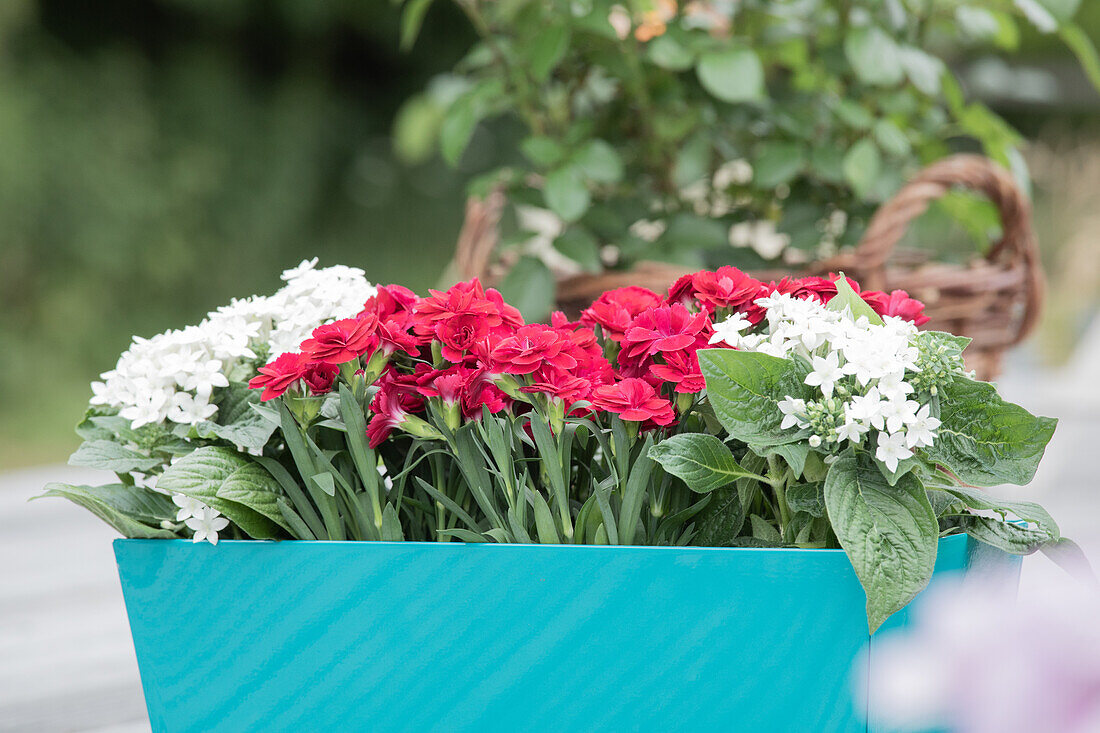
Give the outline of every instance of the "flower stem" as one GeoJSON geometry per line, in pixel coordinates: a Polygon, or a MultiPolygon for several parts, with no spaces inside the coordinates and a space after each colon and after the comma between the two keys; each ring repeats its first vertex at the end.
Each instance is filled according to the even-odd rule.
{"type": "Polygon", "coordinates": [[[768,482],[774,491],[779,509],[780,531],[782,537],[786,540],[787,529],[790,519],[790,510],[785,497],[786,481],[786,471],[780,467],[779,463],[775,456],[771,456],[767,459],[769,464],[768,477],[768,482]]]}

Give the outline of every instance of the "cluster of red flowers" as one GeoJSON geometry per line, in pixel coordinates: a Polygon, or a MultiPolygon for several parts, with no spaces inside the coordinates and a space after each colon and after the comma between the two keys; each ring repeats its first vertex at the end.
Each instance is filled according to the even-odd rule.
{"type": "MultiPolygon", "coordinates": [[[[373,448],[398,427],[407,428],[426,407],[426,398],[438,399],[448,413],[476,420],[486,408],[491,413],[526,409],[531,401],[544,400],[566,412],[613,413],[647,427],[670,425],[676,420],[675,395],[695,395],[705,387],[696,352],[708,344],[715,321],[737,312],[755,324],[765,316],[755,301],[775,291],[826,302],[837,293],[835,283],[820,276],[763,283],[731,266],[712,272],[701,272],[678,279],[665,298],[645,288],[627,287],[605,292],[573,322],[556,312],[549,325],[524,323],[519,311],[504,302],[498,290],[484,288],[476,278],[422,298],[400,285],[381,286],[357,316],[318,327],[297,353],[284,354],[262,368],[249,386],[263,389],[262,400],[275,399],[294,387],[318,396],[331,390],[342,365],[350,364],[378,387],[370,403],[369,441],[373,448]]],[[[921,304],[902,291],[861,293],[861,297],[880,315],[900,316],[919,325],[927,321],[921,304]]]]}

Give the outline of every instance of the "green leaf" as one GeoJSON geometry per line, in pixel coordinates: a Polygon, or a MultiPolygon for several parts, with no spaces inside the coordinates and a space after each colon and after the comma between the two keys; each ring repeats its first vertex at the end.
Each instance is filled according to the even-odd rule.
{"type": "Polygon", "coordinates": [[[702,546],[719,547],[730,546],[738,537],[746,519],[745,508],[740,500],[738,491],[734,489],[718,489],[708,494],[712,501],[700,512],[696,521],[696,532],[691,544],[702,546]]]}
{"type": "Polygon", "coordinates": [[[573,156],[573,163],[578,166],[587,178],[598,183],[616,183],[622,180],[624,171],[622,161],[617,151],[606,141],[599,139],[592,139],[573,156]]]}
{"type": "Polygon", "coordinates": [[[644,533],[645,525],[639,523],[641,511],[656,463],[648,455],[648,451],[652,446],[654,438],[651,434],[646,437],[640,453],[632,465],[623,491],[618,524],[618,535],[622,544],[646,544],[644,533]]]}
{"type": "Polygon", "coordinates": [[[786,500],[790,509],[795,512],[805,512],[815,517],[824,517],[826,512],[823,481],[810,483],[795,484],[788,487],[786,491],[786,500]]]}
{"type": "Polygon", "coordinates": [[[327,472],[323,472],[314,475],[309,478],[313,485],[320,489],[326,494],[331,497],[335,496],[335,480],[332,474],[327,472]]]}
{"type": "Polygon", "coordinates": [[[764,78],[764,69],[756,53],[750,49],[741,47],[725,49],[706,53],[700,59],[696,67],[697,76],[704,89],[720,100],[732,103],[755,101],[763,99],[765,95],[764,78]]]}
{"type": "Polygon", "coordinates": [[[278,426],[278,421],[256,410],[252,406],[260,403],[260,394],[258,390],[252,390],[242,383],[232,383],[224,390],[220,401],[216,422],[205,421],[196,426],[196,432],[202,437],[216,437],[248,450],[262,450],[278,426]]]}
{"type": "Polygon", "coordinates": [[[403,9],[400,24],[400,48],[404,51],[410,50],[415,43],[427,12],[433,0],[408,0],[403,9]]]}
{"type": "Polygon", "coordinates": [[[798,432],[780,429],[783,416],[777,404],[786,397],[805,398],[809,396],[803,382],[809,370],[804,362],[783,359],[760,353],[738,351],[730,349],[703,349],[698,352],[699,362],[707,383],[707,395],[717,417],[730,436],[745,443],[775,445],[796,442],[804,436],[798,432]]]}
{"type": "Polygon", "coordinates": [[[840,99],[832,109],[837,118],[850,127],[857,130],[869,130],[875,122],[875,117],[866,107],[851,99],[840,99]]]}
{"type": "Polygon", "coordinates": [[[1059,30],[1059,34],[1062,40],[1076,56],[1087,77],[1095,89],[1100,90],[1100,57],[1094,44],[1087,34],[1079,25],[1072,23],[1066,23],[1059,30]]]}
{"type": "Polygon", "coordinates": [[[247,534],[256,539],[273,539],[280,536],[279,527],[290,531],[276,501],[280,495],[278,481],[261,466],[247,457],[229,449],[215,446],[207,446],[198,449],[169,467],[157,481],[158,488],[196,498],[222,513],[247,534]]]}
{"type": "Polygon", "coordinates": [[[774,525],[756,514],[754,514],[749,517],[754,538],[772,544],[778,545],[783,543],[783,539],[781,535],[774,525]]]}
{"type": "Polygon", "coordinates": [[[873,132],[875,140],[884,151],[897,157],[907,157],[911,152],[911,145],[905,134],[891,121],[884,119],[876,123],[873,132]]]}
{"type": "Polygon", "coordinates": [[[305,540],[317,540],[316,535],[298,513],[294,510],[289,501],[285,497],[279,496],[276,501],[283,518],[289,526],[291,531],[291,535],[294,539],[305,540]]]}
{"type": "Polygon", "coordinates": [[[753,184],[759,188],[770,189],[790,181],[802,171],[807,162],[807,150],[801,143],[772,141],[762,144],[756,157],[753,161],[753,184]]]}
{"type": "Polygon", "coordinates": [[[545,499],[540,492],[527,489],[528,500],[532,503],[536,526],[540,544],[560,544],[561,541],[550,509],[545,499]]]}
{"type": "Polygon", "coordinates": [[[923,93],[931,97],[935,97],[939,95],[941,88],[941,81],[945,68],[941,60],[917,48],[908,46],[900,49],[899,56],[904,73],[915,87],[923,93]]]}
{"type": "Polygon", "coordinates": [[[425,94],[411,96],[404,102],[395,115],[392,127],[393,148],[399,160],[410,165],[417,165],[428,161],[436,151],[438,136],[445,111],[439,102],[425,94]]]}
{"type": "Polygon", "coordinates": [[[557,141],[545,136],[532,136],[523,140],[520,145],[520,149],[529,160],[537,166],[547,168],[557,165],[563,159],[565,152],[563,148],[557,141]]]}
{"type": "Polygon", "coordinates": [[[939,530],[937,520],[921,483],[913,474],[905,475],[894,488],[888,485],[868,454],[848,452],[837,459],[831,467],[825,481],[824,494],[828,517],[838,540],[847,553],[867,595],[867,612],[869,628],[872,633],[891,615],[906,605],[930,580],[935,562],[939,530]]]}
{"type": "Polygon", "coordinates": [[[848,282],[844,274],[840,273],[834,281],[837,288],[837,294],[826,303],[826,308],[831,311],[843,313],[847,310],[854,320],[865,316],[872,325],[883,325],[883,320],[854,290],[848,282]]]}
{"type": "Polygon", "coordinates": [[[858,141],[851,147],[845,155],[842,164],[843,173],[845,178],[852,187],[857,196],[861,198],[867,198],[873,189],[878,179],[881,168],[881,154],[873,141],[865,138],[858,141]]]}
{"type": "Polygon", "coordinates": [[[845,179],[843,163],[845,155],[844,151],[837,146],[829,145],[827,146],[817,146],[812,149],[810,165],[814,174],[826,182],[835,183],[842,183],[845,179]]]}
{"type": "Polygon", "coordinates": [[[983,511],[996,511],[1004,517],[1008,512],[1034,525],[1033,529],[1045,534],[1052,540],[1059,540],[1060,531],[1056,522],[1046,510],[1037,503],[1005,500],[994,497],[983,491],[959,486],[934,486],[939,490],[950,494],[961,500],[968,508],[983,511]]]}
{"type": "Polygon", "coordinates": [[[140,433],[131,427],[131,421],[116,415],[95,415],[90,410],[82,422],[76,426],[76,433],[86,441],[101,440],[110,440],[121,443],[136,442],[140,440],[140,433]]]}
{"type": "Polygon", "coordinates": [[[1082,4],[1082,0],[1038,0],[1061,24],[1072,20],[1075,15],[1082,4]]]}
{"type": "Polygon", "coordinates": [[[440,146],[443,157],[450,166],[456,166],[463,153],[468,145],[478,121],[472,104],[468,101],[460,99],[445,114],[440,130],[440,146]]]}
{"type": "Polygon", "coordinates": [[[1087,557],[1079,546],[1074,541],[1065,538],[1048,544],[1041,548],[1043,553],[1071,576],[1081,582],[1089,584],[1095,587],[1100,584],[1087,557]]]}
{"type": "Polygon", "coordinates": [[[898,46],[892,37],[880,28],[873,26],[865,26],[851,29],[845,38],[844,47],[845,54],[856,76],[864,83],[875,86],[891,86],[901,82],[904,74],[901,57],[898,46]]]}
{"type": "Polygon", "coordinates": [[[716,219],[687,213],[678,213],[670,221],[667,229],[662,235],[658,244],[663,246],[695,250],[720,249],[728,249],[728,225],[716,219]]]}
{"type": "Polygon", "coordinates": [[[175,532],[160,527],[160,523],[165,520],[174,521],[175,506],[168,496],[143,488],[118,484],[99,486],[73,485],[58,483],[50,483],[45,486],[44,493],[34,498],[55,497],[65,498],[90,511],[115,529],[126,538],[137,539],[169,539],[179,537],[175,532]]]}
{"type": "Polygon", "coordinates": [[[391,503],[387,503],[383,509],[382,520],[381,535],[382,541],[397,542],[404,541],[404,536],[397,511],[391,503]]]}
{"type": "Polygon", "coordinates": [[[727,486],[739,478],[753,478],[764,482],[764,478],[743,468],[735,459],[730,449],[715,436],[703,433],[683,433],[669,438],[651,447],[648,456],[660,463],[665,470],[683,480],[689,489],[698,493],[705,493],[727,486]]]}
{"type": "Polygon", "coordinates": [[[588,209],[590,202],[590,196],[580,169],[573,165],[566,165],[550,173],[545,180],[544,197],[547,206],[565,221],[572,222],[580,218],[588,209]]]}
{"type": "Polygon", "coordinates": [[[131,471],[146,471],[162,464],[163,460],[151,457],[115,442],[108,440],[91,440],[83,443],[69,459],[69,465],[95,468],[120,473],[127,473],[131,471]]]}
{"type": "Polygon", "coordinates": [[[555,295],[555,281],[552,273],[541,260],[531,257],[522,257],[515,264],[498,287],[505,301],[519,309],[526,322],[533,323],[545,320],[550,314],[553,307],[555,295]]]}
{"type": "Polygon", "coordinates": [[[556,250],[580,265],[588,272],[598,272],[602,270],[598,243],[594,236],[585,229],[574,226],[566,230],[554,240],[553,245],[556,250]]]}
{"type": "Polygon", "coordinates": [[[1008,553],[1023,555],[1032,553],[1053,541],[1046,533],[999,519],[972,515],[956,517],[958,527],[980,541],[1008,553]]]}
{"type": "Polygon", "coordinates": [[[562,24],[552,24],[540,30],[526,49],[527,69],[535,80],[540,82],[546,80],[561,61],[568,49],[571,35],[568,27],[562,24]]]}
{"type": "Polygon", "coordinates": [[[810,451],[809,445],[804,441],[776,445],[754,444],[749,445],[750,451],[756,455],[765,458],[773,455],[777,455],[784,459],[796,477],[803,474],[810,451]]]}
{"type": "Polygon", "coordinates": [[[443,158],[450,166],[456,166],[466,149],[477,125],[484,117],[485,109],[481,99],[481,89],[475,88],[457,99],[446,112],[440,128],[440,147],[443,158]]]}
{"type": "Polygon", "coordinates": [[[677,187],[683,188],[706,177],[709,171],[712,151],[710,140],[703,134],[697,134],[684,143],[677,155],[673,171],[673,180],[677,187]]]}
{"type": "Polygon", "coordinates": [[[941,390],[941,424],[933,445],[922,450],[925,458],[946,468],[965,483],[981,486],[989,486],[1005,483],[1023,485],[1031,481],[1057,424],[1057,419],[1035,416],[1024,409],[1001,399],[992,384],[957,377],[941,390]]]}
{"type": "Polygon", "coordinates": [[[646,49],[646,55],[649,61],[659,67],[672,71],[683,71],[691,68],[694,62],[693,52],[665,33],[650,41],[646,49]]]}

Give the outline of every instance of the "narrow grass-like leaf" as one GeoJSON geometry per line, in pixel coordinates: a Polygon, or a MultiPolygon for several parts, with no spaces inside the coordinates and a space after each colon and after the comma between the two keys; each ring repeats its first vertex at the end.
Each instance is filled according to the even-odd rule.
{"type": "Polygon", "coordinates": [[[450,528],[452,529],[438,530],[437,534],[442,537],[454,537],[464,542],[479,543],[486,543],[490,541],[482,534],[459,528],[450,528]]]}
{"type": "Polygon", "coordinates": [[[655,461],[648,457],[648,453],[653,444],[653,438],[650,434],[646,439],[630,473],[623,494],[618,526],[619,538],[623,544],[635,544],[636,534],[642,506],[652,473],[656,465],[655,461]]]}
{"type": "Polygon", "coordinates": [[[314,507],[291,474],[276,459],[260,456],[253,459],[263,467],[277,480],[280,486],[290,499],[298,515],[305,521],[311,532],[316,537],[324,535],[323,524],[314,507]]]}
{"type": "Polygon", "coordinates": [[[608,542],[613,545],[619,545],[619,539],[617,523],[611,505],[611,500],[613,481],[610,479],[593,487],[604,522],[602,526],[608,542]]]}
{"type": "Polygon", "coordinates": [[[382,541],[404,541],[404,537],[398,515],[392,504],[387,503],[383,511],[383,518],[381,532],[382,541]]]}
{"type": "Polygon", "coordinates": [[[276,503],[294,538],[300,540],[317,540],[316,536],[309,527],[292,507],[285,497],[278,497],[276,503]]]}
{"type": "Polygon", "coordinates": [[[560,544],[560,539],[549,507],[540,492],[528,489],[527,494],[533,506],[536,527],[540,543],[545,544],[560,544]]]}
{"type": "Polygon", "coordinates": [[[415,477],[415,480],[421,489],[427,493],[436,501],[462,521],[473,531],[481,532],[483,530],[471,516],[451,498],[441,492],[426,481],[419,477],[415,477]]]}

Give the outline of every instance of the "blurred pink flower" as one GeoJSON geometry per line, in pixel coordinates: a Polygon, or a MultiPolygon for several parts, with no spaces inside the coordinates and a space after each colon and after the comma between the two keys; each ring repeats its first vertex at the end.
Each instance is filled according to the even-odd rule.
{"type": "Polygon", "coordinates": [[[1068,577],[1049,579],[1017,599],[1013,583],[982,582],[950,583],[931,588],[915,609],[912,627],[877,636],[871,651],[873,668],[868,687],[871,703],[868,708],[872,722],[892,730],[917,731],[946,726],[961,733],[1006,733],[1030,731],[1057,731],[1061,733],[1094,733],[1100,730],[1100,590],[1074,581],[1068,577]]]}

